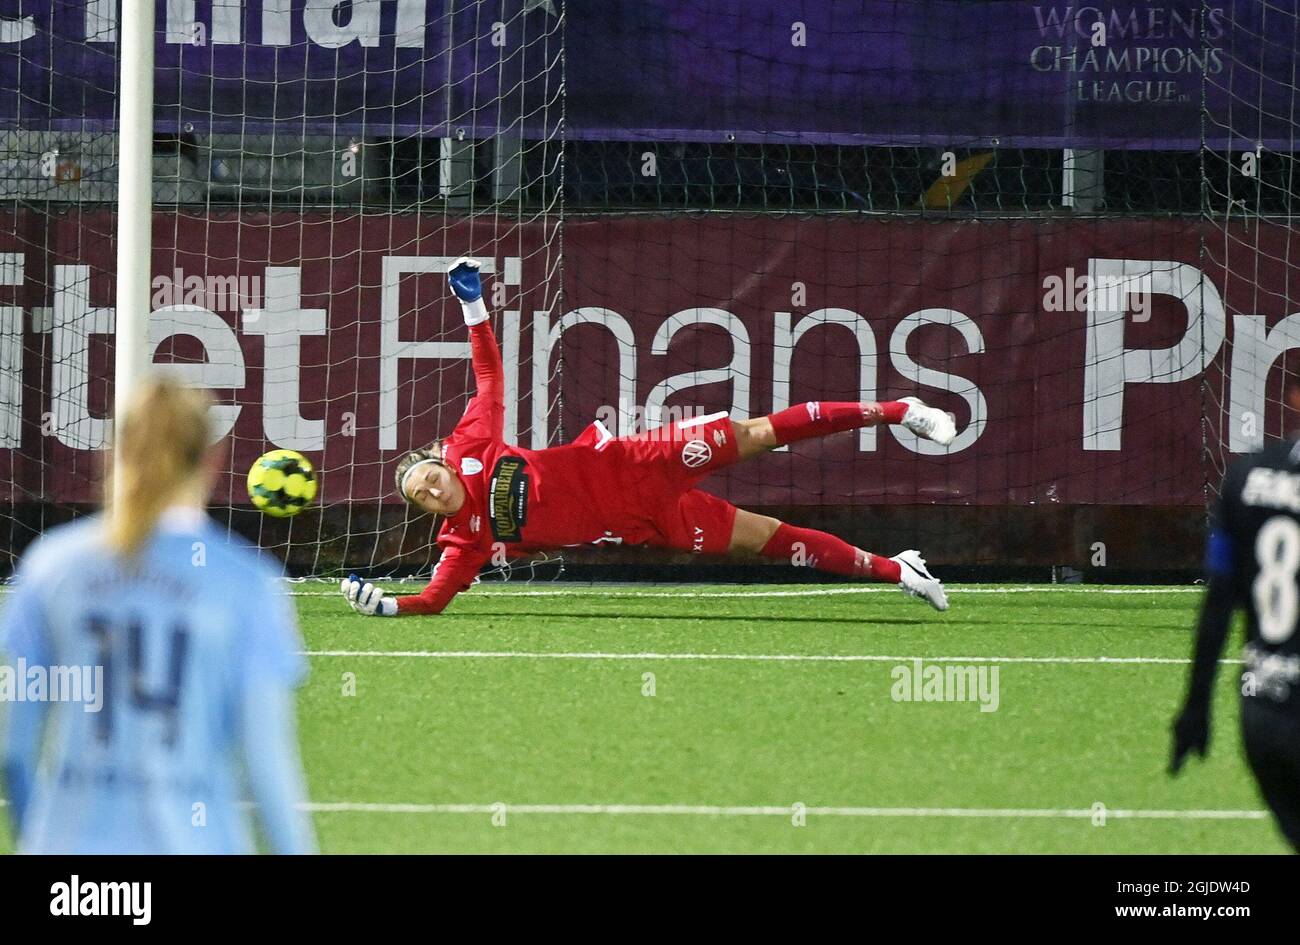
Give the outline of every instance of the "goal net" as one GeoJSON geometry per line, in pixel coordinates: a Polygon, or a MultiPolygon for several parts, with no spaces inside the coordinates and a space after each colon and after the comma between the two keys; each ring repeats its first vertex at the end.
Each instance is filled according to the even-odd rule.
{"type": "MultiPolygon", "coordinates": [[[[171,0],[158,4],[152,341],[156,359],[216,393],[229,464],[216,497],[221,518],[282,558],[291,574],[425,572],[436,557],[429,519],[409,515],[390,481],[398,457],[452,428],[473,388],[465,330],[445,290],[445,263],[465,253],[482,259],[506,366],[506,438],[531,447],[568,441],[595,418],[619,434],[722,410],[750,418],[805,401],[920,397],[955,414],[960,435],[944,450],[896,428],[874,428],[776,451],[704,483],[733,502],[887,553],[918,546],[947,579],[988,576],[1090,580],[1191,575],[1198,568],[1207,505],[1229,461],[1295,426],[1283,390],[1299,366],[1296,140],[1297,4],[1215,0],[1104,4],[862,0],[682,4],[659,0],[171,0]],[[292,520],[265,519],[246,502],[242,477],[256,456],[276,446],[303,451],[320,470],[321,502],[292,520]]],[[[0,16],[0,464],[6,484],[0,526],[11,559],[42,529],[95,505],[111,400],[117,26],[112,1],[33,0],[0,16]]],[[[563,553],[569,572],[652,579],[701,560],[609,546],[563,553]]],[[[754,577],[752,563],[727,562],[712,575],[754,577]]]]}
{"type": "Polygon", "coordinates": [[[1200,567],[1206,510],[1227,461],[1296,423],[1281,407],[1281,379],[1293,359],[1295,267],[1297,5],[1244,3],[939,3],[755,6],[611,7],[607,16],[570,17],[568,43],[585,43],[568,74],[566,300],[591,306],[606,335],[565,379],[565,410],[577,413],[617,396],[635,407],[760,414],[805,400],[891,399],[916,394],[956,415],[960,436],[946,451],[892,428],[804,443],[732,469],[721,486],[732,500],[887,553],[917,546],[951,579],[988,575],[1099,581],[1193,576],[1200,567]],[[594,81],[639,56],[635,82],[594,81]],[[637,39],[597,44],[598,35],[637,39]]]}
{"type": "MultiPolygon", "coordinates": [[[[154,359],[215,394],[228,465],[213,501],[219,518],[283,559],[290,574],[328,574],[350,569],[379,574],[426,570],[435,553],[429,520],[410,516],[393,488],[393,467],[401,454],[451,430],[473,390],[467,336],[457,307],[446,305],[446,262],[464,254],[481,258],[502,323],[510,382],[507,435],[544,443],[560,434],[548,414],[559,394],[554,360],[533,365],[534,346],[519,344],[523,328],[555,311],[558,296],[562,98],[561,15],[555,3],[421,0],[327,2],[183,0],[157,4],[151,346],[154,359]],[[293,519],[277,520],[252,510],[243,481],[256,456],[274,447],[302,451],[318,469],[320,501],[293,519]]],[[[115,265],[117,25],[113,1],[30,3],[0,19],[0,199],[0,462],[4,466],[3,544],[11,557],[48,526],[97,505],[111,424],[115,265]]]]}
{"type": "Polygon", "coordinates": [[[1300,167],[1297,163],[1300,125],[1296,83],[1300,54],[1300,11],[1295,3],[1263,4],[1232,3],[1223,8],[1222,67],[1206,77],[1206,101],[1202,163],[1203,261],[1221,296],[1226,332],[1216,371],[1206,373],[1208,487],[1215,492],[1231,459],[1300,430],[1300,415],[1287,403],[1286,391],[1300,381],[1300,245],[1296,228],[1300,205],[1300,167]]]}

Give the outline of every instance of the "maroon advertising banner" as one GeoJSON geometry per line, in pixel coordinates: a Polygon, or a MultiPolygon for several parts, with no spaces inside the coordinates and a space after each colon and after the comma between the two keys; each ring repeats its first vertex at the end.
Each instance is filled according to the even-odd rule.
{"type": "MultiPolygon", "coordinates": [[[[895,429],[868,430],[769,454],[721,476],[710,488],[748,505],[861,505],[874,503],[1200,505],[1228,459],[1282,430],[1281,381],[1300,330],[1290,322],[1300,288],[1300,239],[1283,225],[1136,220],[885,221],[855,217],[633,216],[566,219],[561,243],[555,219],[521,225],[415,216],[200,212],[156,217],[150,340],[158,360],[214,391],[231,461],[218,500],[245,503],[241,474],[266,448],[298,448],[320,468],[324,503],[395,503],[390,470],[403,452],[451,430],[472,391],[466,332],[444,286],[446,262],[467,252],[483,259],[508,375],[507,437],[532,447],[572,439],[594,418],[623,433],[659,421],[719,410],[752,417],[809,399],[887,399],[916,394],[955,413],[961,434],[947,451],[895,429]]],[[[101,451],[110,438],[114,245],[110,212],[74,212],[54,218],[18,210],[0,228],[0,474],[8,501],[94,502],[101,451]]]]}

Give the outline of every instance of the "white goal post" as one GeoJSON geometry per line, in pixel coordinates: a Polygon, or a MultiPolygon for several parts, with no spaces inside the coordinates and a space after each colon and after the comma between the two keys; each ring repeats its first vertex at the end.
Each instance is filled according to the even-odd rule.
{"type": "Polygon", "coordinates": [[[118,132],[119,165],[115,313],[114,417],[121,416],[127,402],[149,365],[148,322],[150,311],[153,135],[155,6],[152,0],[122,0],[118,132]]]}

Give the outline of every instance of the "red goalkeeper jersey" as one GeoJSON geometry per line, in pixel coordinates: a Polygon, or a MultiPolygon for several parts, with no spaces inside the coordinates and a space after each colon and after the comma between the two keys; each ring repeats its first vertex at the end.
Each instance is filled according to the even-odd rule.
{"type": "Polygon", "coordinates": [[[516,557],[561,547],[604,542],[665,545],[700,552],[726,551],[735,509],[722,500],[691,489],[697,481],[736,459],[736,444],[730,421],[724,413],[674,426],[666,435],[613,438],[599,423],[588,427],[573,443],[534,451],[503,442],[504,369],[490,321],[470,327],[472,359],[477,391],[453,433],[443,441],[443,458],[463,482],[467,498],[458,513],[445,519],[436,539],[443,553],[424,592],[398,598],[398,614],[440,613],[455,595],[470,586],[482,566],[497,556],[516,557]]]}

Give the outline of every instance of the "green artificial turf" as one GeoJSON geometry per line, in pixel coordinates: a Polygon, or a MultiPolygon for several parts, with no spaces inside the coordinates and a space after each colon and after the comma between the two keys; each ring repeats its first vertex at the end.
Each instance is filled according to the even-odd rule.
{"type": "Polygon", "coordinates": [[[313,671],[300,697],[301,741],[320,842],[324,852],[975,852],[1191,853],[1286,852],[1241,757],[1234,683],[1238,666],[1222,666],[1211,755],[1172,780],[1166,773],[1170,721],[1183,694],[1197,591],[1041,587],[1019,594],[986,587],[953,589],[951,611],[940,615],[896,592],[836,586],[597,586],[550,583],[480,586],[459,597],[444,616],[390,620],[355,616],[328,584],[293,585],[313,671]],[[982,713],[978,702],[895,701],[896,678],[913,673],[913,658],[998,670],[998,708],[982,713]],[[1100,657],[1174,662],[1097,662],[1100,657]]]}

